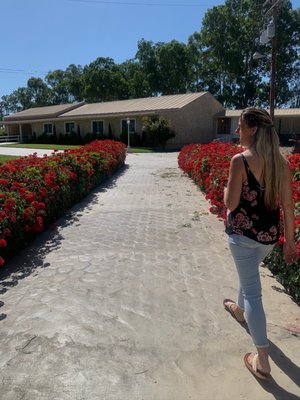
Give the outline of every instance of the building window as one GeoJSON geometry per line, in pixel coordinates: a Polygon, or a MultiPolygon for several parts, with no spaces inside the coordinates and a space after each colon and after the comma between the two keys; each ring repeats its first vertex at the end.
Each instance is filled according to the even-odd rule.
{"type": "Polygon", "coordinates": [[[66,122],[65,125],[65,133],[67,134],[71,134],[69,133],[75,132],[75,123],[73,122],[66,122]]]}
{"type": "Polygon", "coordinates": [[[53,132],[53,125],[50,123],[45,123],[44,126],[43,132],[46,134],[52,134],[53,132]]]}
{"type": "MultiPolygon", "coordinates": [[[[129,129],[130,133],[132,133],[136,132],[136,120],[134,119],[130,119],[129,129]]],[[[121,122],[122,124],[121,128],[122,132],[126,132],[127,134],[128,130],[127,119],[123,119],[121,122]]]]}
{"type": "Polygon", "coordinates": [[[97,134],[103,134],[104,132],[104,121],[100,120],[96,121],[92,121],[92,133],[97,134]]]}
{"type": "Polygon", "coordinates": [[[229,118],[221,118],[217,120],[217,134],[220,135],[225,135],[230,134],[231,124],[231,119],[229,118]]]}

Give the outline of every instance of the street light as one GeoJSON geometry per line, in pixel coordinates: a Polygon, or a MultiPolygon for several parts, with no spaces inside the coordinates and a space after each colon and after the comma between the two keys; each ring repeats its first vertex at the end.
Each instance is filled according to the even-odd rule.
{"type": "Polygon", "coordinates": [[[128,138],[128,142],[127,151],[131,150],[130,149],[130,120],[131,119],[127,118],[127,128],[128,138]]]}

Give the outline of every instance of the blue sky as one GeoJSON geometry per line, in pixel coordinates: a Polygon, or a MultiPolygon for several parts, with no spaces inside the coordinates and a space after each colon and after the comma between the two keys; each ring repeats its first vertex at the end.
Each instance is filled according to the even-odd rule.
{"type": "MultiPolygon", "coordinates": [[[[210,0],[92,0],[1,0],[1,33],[0,82],[0,97],[11,92],[21,86],[26,86],[27,80],[32,76],[44,78],[48,71],[58,69],[66,69],[68,65],[73,64],[85,66],[99,57],[111,57],[116,63],[120,63],[135,56],[138,41],[143,38],[155,42],[167,42],[174,39],[186,43],[192,33],[200,30],[202,19],[208,9],[216,5],[224,4],[224,1],[210,0]]],[[[300,7],[300,0],[292,0],[293,9],[300,7]]]]}

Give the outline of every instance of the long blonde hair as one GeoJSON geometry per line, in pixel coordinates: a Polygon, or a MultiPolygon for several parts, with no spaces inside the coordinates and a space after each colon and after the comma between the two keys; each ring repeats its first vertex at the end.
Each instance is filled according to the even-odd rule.
{"type": "Polygon", "coordinates": [[[256,127],[257,129],[254,138],[254,147],[262,163],[262,184],[264,204],[269,209],[273,210],[277,208],[279,200],[283,192],[283,186],[287,162],[280,152],[279,145],[279,139],[272,120],[267,111],[252,107],[250,107],[243,110],[241,117],[245,122],[249,128],[256,127]]]}

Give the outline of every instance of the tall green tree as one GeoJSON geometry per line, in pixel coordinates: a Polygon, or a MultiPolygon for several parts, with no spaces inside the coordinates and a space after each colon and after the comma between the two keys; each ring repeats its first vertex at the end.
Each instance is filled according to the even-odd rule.
{"type": "Polygon", "coordinates": [[[148,82],[151,94],[153,96],[160,94],[160,83],[158,66],[157,59],[157,43],[156,45],[151,41],[146,41],[145,39],[141,39],[138,43],[138,48],[135,57],[136,60],[140,66],[145,76],[145,80],[148,82]]]}
{"type": "Polygon", "coordinates": [[[79,65],[71,64],[70,64],[64,73],[65,80],[69,95],[69,101],[71,102],[78,101],[82,101],[84,98],[84,92],[83,87],[84,89],[83,74],[83,67],[79,65]]]}
{"type": "Polygon", "coordinates": [[[68,85],[68,82],[66,78],[66,72],[60,69],[58,70],[51,71],[46,75],[45,80],[50,89],[51,104],[63,104],[71,102],[71,96],[68,85]]]}
{"type": "Polygon", "coordinates": [[[0,103],[1,115],[2,117],[22,110],[22,106],[19,103],[18,97],[16,95],[16,91],[15,91],[11,93],[12,94],[2,96],[1,99],[0,103]]]}
{"type": "MultiPolygon", "coordinates": [[[[188,44],[190,49],[194,56],[194,77],[200,77],[198,81],[193,82],[193,86],[208,90],[214,95],[227,107],[245,107],[250,104],[268,105],[268,82],[270,71],[270,62],[253,60],[253,54],[257,51],[265,51],[266,55],[270,53],[270,47],[259,45],[259,39],[261,32],[268,22],[266,18],[266,11],[267,3],[256,0],[226,0],[224,5],[214,7],[207,12],[203,20],[201,31],[190,36],[188,44]]],[[[295,70],[296,43],[299,31],[295,14],[291,7],[290,1],[282,0],[278,7],[278,28],[276,34],[278,38],[277,51],[277,105],[285,104],[291,94],[290,79],[295,70]],[[283,71],[287,72],[286,77],[283,71]],[[287,33],[283,32],[287,28],[287,33]]]]}
{"type": "Polygon", "coordinates": [[[147,79],[147,75],[139,63],[135,60],[127,60],[119,65],[119,71],[123,78],[124,83],[126,83],[126,89],[124,86],[124,90],[127,90],[127,98],[139,98],[148,97],[152,95],[150,85],[147,79]]]}
{"type": "Polygon", "coordinates": [[[191,77],[191,69],[189,52],[186,44],[173,40],[168,43],[158,43],[156,47],[156,59],[159,88],[161,94],[166,95],[171,94],[186,93],[189,86],[189,81],[191,77]]]}
{"type": "Polygon", "coordinates": [[[34,106],[34,103],[32,98],[32,94],[28,87],[28,86],[24,87],[20,87],[12,93],[10,100],[13,104],[17,104],[17,109],[20,110],[24,110],[30,108],[34,106]]]}
{"type": "Polygon", "coordinates": [[[173,40],[169,43],[159,42],[155,44],[153,42],[142,39],[142,40],[138,42],[138,50],[136,54],[136,59],[145,77],[145,80],[148,84],[152,95],[156,95],[160,94],[165,95],[170,94],[185,93],[190,88],[191,70],[191,60],[189,50],[186,44],[173,40]]]}
{"type": "Polygon", "coordinates": [[[31,77],[27,82],[27,91],[30,97],[31,101],[31,105],[34,107],[38,107],[45,106],[51,104],[50,95],[50,91],[46,83],[40,78],[31,77]]]}
{"type": "Polygon", "coordinates": [[[117,100],[120,99],[120,89],[126,84],[123,79],[118,68],[113,59],[100,57],[95,60],[95,61],[84,67],[82,80],[83,86],[83,97],[89,102],[93,102],[117,100]]]}

